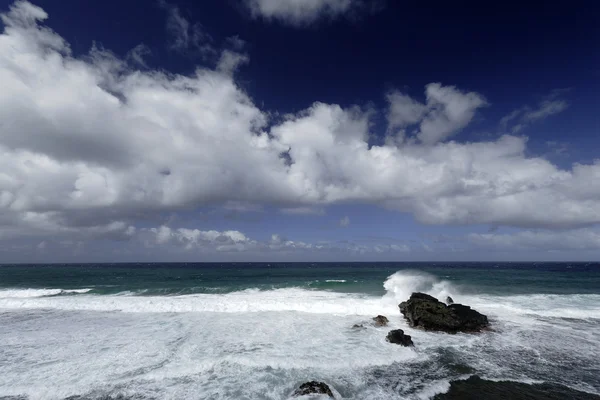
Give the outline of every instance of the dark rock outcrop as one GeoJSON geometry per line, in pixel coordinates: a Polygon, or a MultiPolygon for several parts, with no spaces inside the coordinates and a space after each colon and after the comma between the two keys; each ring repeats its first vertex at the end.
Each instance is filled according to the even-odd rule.
{"type": "Polygon", "coordinates": [[[465,332],[478,332],[489,325],[487,317],[465,305],[457,304],[446,305],[435,298],[429,295],[422,293],[413,293],[408,301],[404,302],[399,305],[400,310],[411,327],[421,328],[425,330],[434,331],[441,331],[450,333],[465,332]]]}
{"type": "Polygon", "coordinates": [[[352,327],[352,329],[366,329],[366,327],[362,324],[354,324],[352,327]]]}
{"type": "Polygon", "coordinates": [[[391,343],[399,344],[406,347],[410,346],[414,346],[410,335],[406,335],[403,330],[399,329],[395,330],[390,331],[386,337],[386,340],[391,343]]]}
{"type": "Polygon", "coordinates": [[[483,379],[477,376],[473,376],[465,380],[452,381],[448,392],[443,394],[439,394],[434,397],[434,400],[478,400],[482,399],[491,400],[504,400],[508,399],[515,400],[564,400],[568,399],[589,400],[600,400],[600,396],[571,389],[560,385],[547,383],[539,384],[530,384],[508,381],[491,381],[483,379]]]}
{"type": "Polygon", "coordinates": [[[328,385],[322,382],[312,381],[302,384],[292,395],[296,397],[298,396],[302,396],[314,394],[324,394],[334,399],[334,395],[328,385]]]}
{"type": "Polygon", "coordinates": [[[450,305],[453,304],[454,304],[454,300],[451,298],[453,297],[447,296],[446,300],[446,304],[450,305]]]}
{"type": "Polygon", "coordinates": [[[379,315],[373,318],[373,319],[375,326],[379,327],[386,326],[387,326],[388,322],[389,322],[388,318],[382,315],[379,315]]]}

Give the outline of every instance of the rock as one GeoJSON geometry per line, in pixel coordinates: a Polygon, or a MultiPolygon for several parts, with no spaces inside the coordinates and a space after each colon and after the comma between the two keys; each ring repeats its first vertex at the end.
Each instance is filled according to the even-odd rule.
{"type": "Polygon", "coordinates": [[[393,330],[389,332],[386,338],[387,341],[391,343],[399,344],[403,346],[414,346],[410,335],[405,335],[403,330],[399,329],[395,330],[393,330]]]}
{"type": "MultiPolygon", "coordinates": [[[[379,315],[371,319],[373,321],[372,325],[379,327],[387,326],[388,322],[389,322],[388,318],[382,315],[379,315]]],[[[362,323],[353,325],[352,328],[355,329],[366,329],[368,328],[364,325],[371,324],[368,322],[364,322],[362,323]]]]}
{"type": "Polygon", "coordinates": [[[564,386],[549,383],[535,384],[530,384],[508,381],[491,381],[483,379],[477,376],[472,376],[466,380],[451,381],[449,392],[435,395],[434,400],[478,400],[482,399],[491,400],[503,400],[507,399],[516,400],[562,400],[567,399],[590,400],[600,400],[600,396],[575,390],[564,386]]]}
{"type": "Polygon", "coordinates": [[[446,305],[435,298],[429,295],[422,293],[413,293],[408,301],[404,302],[399,305],[400,310],[411,327],[421,328],[430,331],[441,331],[450,333],[465,332],[478,332],[489,325],[487,317],[465,305],[457,304],[446,305]]]}
{"type": "Polygon", "coordinates": [[[302,384],[292,395],[296,397],[314,394],[324,394],[334,399],[334,395],[328,385],[322,382],[312,381],[302,384]]]}
{"type": "Polygon", "coordinates": [[[453,301],[452,297],[448,296],[446,299],[446,304],[450,305],[453,304],[454,304],[454,299],[453,301]]]}
{"type": "Polygon", "coordinates": [[[373,318],[373,319],[375,326],[381,327],[382,326],[387,326],[388,322],[389,322],[388,318],[382,315],[379,315],[373,318]]]}

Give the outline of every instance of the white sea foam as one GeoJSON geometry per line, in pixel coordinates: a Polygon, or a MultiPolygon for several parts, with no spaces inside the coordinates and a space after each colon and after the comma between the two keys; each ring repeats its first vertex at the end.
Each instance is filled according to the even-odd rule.
{"type": "Polygon", "coordinates": [[[450,357],[450,362],[466,363],[487,378],[519,379],[529,367],[544,376],[560,376],[573,381],[594,382],[593,368],[571,368],[572,365],[593,365],[600,357],[600,339],[589,316],[599,315],[600,295],[566,295],[498,296],[465,294],[451,282],[418,272],[402,271],[390,276],[384,283],[386,293],[383,297],[291,288],[262,291],[254,289],[224,294],[201,294],[177,296],[95,295],[78,292],[76,296],[60,296],[61,289],[0,290],[0,354],[5,362],[0,363],[0,396],[28,395],[30,400],[60,399],[75,395],[98,397],[107,394],[141,395],[150,398],[172,399],[193,398],[214,400],[240,398],[285,399],[303,382],[316,379],[328,383],[342,398],[382,400],[403,399],[424,400],[448,388],[447,361],[438,361],[440,357],[450,357]],[[413,291],[423,291],[440,298],[448,295],[490,315],[497,331],[479,335],[446,335],[410,329],[400,315],[396,304],[408,298],[413,291]],[[402,328],[413,337],[415,348],[406,348],[385,342],[387,330],[402,328]],[[388,315],[390,327],[378,328],[368,324],[370,318],[379,314],[388,315]],[[566,312],[582,314],[578,320],[547,319],[544,315],[566,312]],[[351,329],[356,323],[364,323],[367,329],[351,329]],[[35,311],[40,308],[56,310],[52,313],[35,311]]]}
{"type": "MultiPolygon", "coordinates": [[[[95,313],[70,311],[55,313],[52,318],[24,320],[6,324],[8,328],[0,330],[0,351],[18,346],[19,352],[0,365],[0,395],[28,395],[31,400],[59,399],[96,390],[105,392],[121,384],[128,390],[148,391],[152,398],[171,399],[191,398],[204,399],[260,398],[267,399],[286,399],[301,382],[317,379],[327,382],[335,389],[362,391],[364,370],[420,359],[424,357],[413,349],[389,344],[385,340],[386,329],[373,327],[363,330],[352,330],[352,325],[363,320],[355,316],[310,315],[288,312],[275,314],[267,312],[234,314],[230,313],[152,314],[140,313],[95,313]],[[18,372],[25,367],[28,373],[18,372]]],[[[399,320],[389,328],[399,327],[399,320]]]]}
{"type": "Polygon", "coordinates": [[[88,288],[84,288],[82,289],[61,289],[61,294],[65,293],[66,294],[76,293],[79,294],[87,293],[93,290],[94,289],[88,288]]]}
{"type": "Polygon", "coordinates": [[[450,282],[445,280],[441,280],[434,275],[419,271],[406,270],[397,272],[388,278],[383,285],[387,292],[386,296],[391,297],[395,300],[402,301],[408,299],[413,292],[425,292],[434,296],[440,299],[445,299],[447,296],[456,294],[458,290],[450,282]]]}
{"type": "Polygon", "coordinates": [[[567,295],[539,295],[517,296],[470,296],[465,299],[465,303],[475,308],[503,318],[509,318],[512,316],[533,316],[563,318],[586,319],[600,319],[600,295],[590,294],[571,294],[567,295]]]}
{"type": "Polygon", "coordinates": [[[450,388],[450,384],[449,380],[438,380],[429,384],[423,389],[417,393],[415,397],[421,400],[427,400],[432,398],[436,395],[442,393],[446,393],[450,388]]]}
{"type": "Polygon", "coordinates": [[[332,282],[343,283],[347,282],[346,280],[342,279],[332,279],[324,281],[327,282],[332,282]]]}
{"type": "MultiPolygon", "coordinates": [[[[17,296],[0,298],[0,308],[10,309],[21,308],[46,308],[68,310],[116,311],[129,312],[213,312],[226,313],[284,311],[295,311],[319,314],[348,315],[368,315],[381,313],[383,305],[381,298],[370,296],[307,290],[296,288],[287,288],[265,291],[252,289],[225,294],[200,294],[177,296],[142,296],[124,295],[64,297],[38,297],[22,298],[17,296]]],[[[396,305],[389,303],[387,311],[396,311],[396,305]]]]}
{"type": "MultiPolygon", "coordinates": [[[[174,312],[208,312],[229,313],[252,312],[280,312],[291,311],[320,314],[369,316],[388,313],[393,315],[398,313],[398,304],[410,297],[411,293],[418,291],[428,293],[441,300],[451,295],[456,302],[467,304],[494,317],[507,319],[531,316],[587,319],[600,317],[600,295],[593,294],[500,296],[463,294],[460,289],[447,280],[441,280],[433,275],[417,271],[401,271],[392,275],[383,283],[386,293],[383,297],[371,296],[363,294],[310,290],[298,288],[285,288],[270,290],[249,289],[225,294],[198,294],[174,296],[138,296],[139,292],[124,292],[112,295],[85,295],[93,289],[18,289],[0,290],[0,308],[9,309],[48,309],[135,312],[139,313],[174,312]],[[61,294],[80,294],[77,296],[57,296],[61,294]]],[[[328,280],[338,282],[343,280],[328,280]]]]}

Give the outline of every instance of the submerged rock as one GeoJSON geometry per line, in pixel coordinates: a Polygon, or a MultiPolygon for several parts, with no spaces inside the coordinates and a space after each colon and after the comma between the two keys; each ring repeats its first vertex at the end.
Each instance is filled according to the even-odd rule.
{"type": "Polygon", "coordinates": [[[322,382],[312,381],[302,384],[292,395],[296,397],[314,394],[324,394],[334,399],[334,395],[328,385],[322,382]]]}
{"type": "Polygon", "coordinates": [[[453,304],[454,304],[454,299],[453,301],[452,297],[448,296],[446,299],[446,304],[450,305],[453,304]]]}
{"type": "Polygon", "coordinates": [[[395,330],[390,331],[386,337],[386,340],[391,343],[399,344],[406,347],[410,346],[414,346],[410,335],[406,335],[403,330],[399,329],[395,330]]]}
{"type": "Polygon", "coordinates": [[[504,400],[508,399],[515,400],[564,400],[568,399],[589,400],[600,400],[600,396],[593,394],[582,392],[559,385],[546,383],[540,384],[530,384],[508,381],[491,381],[483,379],[477,376],[473,376],[465,380],[459,380],[451,382],[450,388],[447,393],[435,395],[434,400],[478,400],[482,399],[491,400],[504,400]]]}
{"type": "Polygon", "coordinates": [[[367,329],[367,325],[373,325],[377,327],[382,327],[387,326],[389,322],[388,318],[382,315],[379,315],[371,319],[374,322],[365,321],[361,323],[354,324],[351,329],[367,329]]]}
{"type": "Polygon", "coordinates": [[[374,325],[379,327],[386,326],[387,326],[388,322],[389,322],[388,318],[382,315],[379,315],[373,318],[374,324],[374,325]]]}
{"type": "Polygon", "coordinates": [[[435,298],[429,295],[422,293],[413,293],[408,301],[404,302],[399,305],[400,310],[411,327],[416,327],[431,331],[441,331],[450,333],[465,332],[478,332],[489,325],[487,317],[465,305],[457,304],[446,305],[435,298]]]}

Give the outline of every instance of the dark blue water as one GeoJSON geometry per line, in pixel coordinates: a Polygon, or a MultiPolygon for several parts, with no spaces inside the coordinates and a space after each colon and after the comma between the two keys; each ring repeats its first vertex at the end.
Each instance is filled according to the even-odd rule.
{"type": "Polygon", "coordinates": [[[467,293],[483,293],[503,295],[528,294],[600,294],[600,264],[596,263],[173,263],[169,264],[98,264],[38,265],[0,265],[0,288],[59,288],[66,289],[91,288],[94,294],[112,294],[129,291],[137,292],[141,295],[171,295],[201,293],[226,293],[252,288],[264,290],[290,287],[381,295],[385,293],[382,284],[388,276],[400,270],[417,270],[426,272],[460,286],[467,293]]]}

